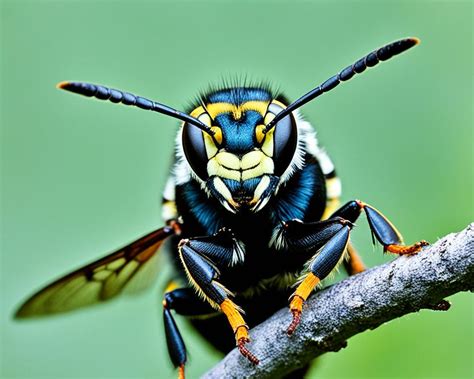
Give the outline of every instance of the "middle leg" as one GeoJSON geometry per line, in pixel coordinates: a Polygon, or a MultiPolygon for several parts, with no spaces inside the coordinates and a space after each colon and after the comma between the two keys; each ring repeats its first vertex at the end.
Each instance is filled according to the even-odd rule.
{"type": "Polygon", "coordinates": [[[298,248],[304,253],[312,253],[312,257],[308,262],[306,268],[306,272],[301,279],[300,283],[290,298],[290,310],[293,316],[293,320],[287,330],[288,335],[293,334],[301,319],[303,305],[316,286],[334,270],[342,260],[348,245],[350,233],[353,225],[350,221],[338,217],[327,220],[313,223],[291,222],[292,227],[288,229],[288,223],[286,224],[286,239],[290,246],[298,248]]]}
{"type": "MultiPolygon", "coordinates": [[[[386,251],[398,254],[413,254],[419,251],[428,244],[425,240],[411,245],[404,245],[401,235],[393,225],[383,214],[371,206],[355,199],[347,203],[326,220],[312,223],[304,223],[300,221],[294,220],[285,223],[283,232],[286,242],[297,251],[314,254],[307,264],[307,272],[303,277],[303,279],[290,299],[290,309],[293,315],[293,320],[288,329],[288,334],[292,334],[299,323],[303,304],[314,289],[340,262],[348,246],[350,230],[362,211],[365,211],[373,237],[381,243],[386,251]]],[[[352,251],[350,268],[357,272],[363,270],[363,264],[354,251],[352,251]]]]}

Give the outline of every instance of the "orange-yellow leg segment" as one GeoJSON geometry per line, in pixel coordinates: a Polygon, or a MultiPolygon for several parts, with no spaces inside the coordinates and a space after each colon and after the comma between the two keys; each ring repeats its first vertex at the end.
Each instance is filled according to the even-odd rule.
{"type": "Polygon", "coordinates": [[[353,224],[344,222],[339,226],[340,228],[313,257],[308,263],[308,273],[299,285],[291,298],[290,304],[290,308],[293,318],[291,323],[287,330],[288,335],[292,335],[300,322],[303,304],[317,285],[333,271],[341,261],[348,245],[350,232],[353,224]]]}
{"type": "Polygon", "coordinates": [[[426,240],[422,240],[412,245],[402,245],[394,244],[388,245],[384,247],[384,250],[395,254],[402,255],[410,255],[415,254],[420,251],[421,251],[424,246],[428,246],[429,244],[426,240]]]}
{"type": "Polygon", "coordinates": [[[344,205],[330,217],[341,217],[352,222],[356,221],[362,210],[366,213],[367,218],[373,237],[383,245],[385,252],[389,252],[401,255],[406,254],[414,254],[420,251],[423,247],[429,244],[423,240],[412,245],[404,245],[402,236],[395,226],[379,211],[370,205],[359,200],[352,200],[344,205]]]}
{"type": "MultiPolygon", "coordinates": [[[[359,200],[355,200],[354,203],[362,210],[364,210],[367,216],[371,230],[379,242],[383,244],[385,251],[401,255],[408,254],[414,254],[420,251],[423,247],[428,245],[428,242],[423,240],[412,245],[403,245],[403,239],[400,233],[392,223],[379,211],[375,208],[359,200]]],[[[350,202],[346,206],[351,204],[350,202]]]]}
{"type": "Polygon", "coordinates": [[[345,262],[344,260],[344,265],[345,269],[349,275],[354,275],[362,272],[366,270],[366,267],[357,251],[356,250],[352,245],[353,244],[349,243],[347,249],[348,254],[348,258],[345,262]]]}
{"type": "Polygon", "coordinates": [[[250,341],[248,334],[248,327],[243,318],[236,305],[230,300],[226,298],[220,305],[221,310],[226,316],[234,332],[237,346],[241,354],[248,359],[251,363],[256,365],[259,364],[259,359],[248,350],[245,345],[247,343],[250,341]]]}
{"type": "Polygon", "coordinates": [[[185,377],[184,364],[183,364],[179,366],[178,371],[178,379],[185,379],[185,377]]]}
{"type": "Polygon", "coordinates": [[[304,303],[307,299],[316,286],[320,283],[320,279],[312,273],[310,272],[305,278],[302,283],[298,286],[296,290],[292,296],[290,304],[290,310],[293,316],[293,320],[287,330],[287,334],[289,335],[293,334],[301,319],[302,308],[304,303]]]}

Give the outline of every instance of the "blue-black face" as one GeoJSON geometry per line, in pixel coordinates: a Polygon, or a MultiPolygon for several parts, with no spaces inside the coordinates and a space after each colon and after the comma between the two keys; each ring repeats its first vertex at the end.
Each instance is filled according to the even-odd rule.
{"type": "Polygon", "coordinates": [[[286,105],[275,99],[268,90],[257,88],[231,88],[213,92],[202,99],[202,105],[195,108],[190,115],[212,128],[214,137],[187,123],[183,126],[182,141],[186,158],[193,171],[205,184],[206,189],[229,211],[235,213],[242,211],[258,212],[268,203],[278,186],[282,175],[290,165],[296,150],[297,140],[297,131],[296,122],[292,114],[285,117],[268,131],[264,132],[265,127],[286,105]]]}

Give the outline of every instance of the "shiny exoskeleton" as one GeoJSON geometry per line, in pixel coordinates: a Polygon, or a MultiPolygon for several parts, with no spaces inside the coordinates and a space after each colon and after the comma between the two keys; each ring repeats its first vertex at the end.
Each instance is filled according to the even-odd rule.
{"type": "Polygon", "coordinates": [[[331,159],[319,145],[312,127],[298,112],[298,108],[361,72],[410,48],[419,42],[414,37],[392,43],[370,53],[292,103],[266,86],[223,87],[205,93],[187,114],[156,102],[104,86],[78,82],[62,82],[59,88],[91,97],[134,106],[164,114],[184,121],[177,135],[175,160],[163,196],[163,216],[166,226],[151,233],[99,260],[81,268],[51,284],[27,300],[16,313],[19,318],[66,311],[111,298],[125,290],[145,286],[152,275],[156,253],[165,239],[169,238],[168,251],[175,268],[175,274],[166,289],[163,302],[164,322],[170,358],[183,378],[186,359],[185,345],[173,317],[173,312],[190,317],[195,327],[220,350],[227,351],[237,344],[241,353],[254,365],[260,362],[248,349],[249,329],[289,302],[293,320],[286,330],[290,336],[299,324],[304,302],[315,288],[346,258],[346,267],[350,275],[362,271],[365,267],[348,240],[354,223],[364,211],[373,235],[389,253],[412,254],[417,252],[427,243],[423,241],[407,246],[403,245],[400,233],[377,209],[359,200],[352,200],[339,208],[341,184],[331,159]]]}

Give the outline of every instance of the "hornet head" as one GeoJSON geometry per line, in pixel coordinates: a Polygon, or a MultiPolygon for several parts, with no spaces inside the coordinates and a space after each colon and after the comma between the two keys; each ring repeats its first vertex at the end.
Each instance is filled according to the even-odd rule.
{"type": "Polygon", "coordinates": [[[231,88],[214,92],[205,96],[201,101],[201,105],[196,108],[189,114],[209,127],[214,133],[210,134],[189,123],[185,123],[182,130],[182,144],[186,159],[195,175],[201,180],[207,192],[216,198],[228,210],[235,213],[242,211],[258,212],[266,205],[277,189],[281,176],[289,168],[297,147],[297,128],[294,116],[290,113],[269,130],[265,130],[267,125],[286,107],[281,101],[273,98],[269,91],[258,88],[231,88]]]}

